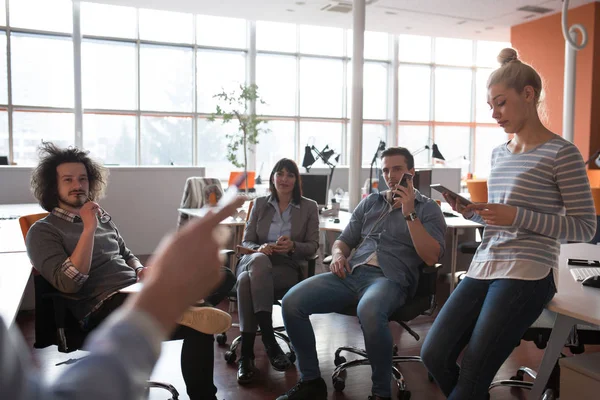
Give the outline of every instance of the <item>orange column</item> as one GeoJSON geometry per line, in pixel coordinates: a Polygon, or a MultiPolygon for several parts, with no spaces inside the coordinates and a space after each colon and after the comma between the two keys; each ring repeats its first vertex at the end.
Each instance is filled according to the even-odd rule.
{"type": "MultiPolygon", "coordinates": [[[[511,42],[522,60],[530,64],[541,74],[545,89],[544,105],[547,117],[546,122],[549,129],[558,134],[562,134],[565,45],[561,25],[561,13],[511,27],[511,42]]],[[[595,2],[570,10],[568,16],[568,26],[578,23],[584,25],[588,34],[588,45],[577,53],[577,60],[574,143],[579,149],[586,161],[600,146],[600,3],[595,2]]],[[[591,168],[597,168],[594,164],[591,168]]]]}

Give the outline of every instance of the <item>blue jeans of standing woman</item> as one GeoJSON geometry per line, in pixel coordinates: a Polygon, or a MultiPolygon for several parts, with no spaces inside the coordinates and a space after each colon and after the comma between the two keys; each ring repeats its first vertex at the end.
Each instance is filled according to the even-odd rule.
{"type": "Polygon", "coordinates": [[[451,400],[475,400],[487,398],[488,388],[498,370],[517,345],[525,332],[539,316],[548,302],[553,298],[556,291],[552,271],[547,277],[539,280],[498,279],[484,280],[466,277],[451,295],[436,318],[424,342],[421,353],[425,365],[438,384],[443,393],[451,400]],[[457,364],[457,359],[466,346],[460,367],[457,364]]]}
{"type": "Polygon", "coordinates": [[[302,380],[312,380],[320,377],[320,372],[317,355],[315,337],[309,317],[313,314],[321,314],[342,311],[346,308],[357,304],[357,315],[361,324],[367,353],[372,369],[372,393],[381,397],[391,397],[392,356],[393,340],[388,324],[388,317],[405,302],[409,288],[386,278],[380,268],[369,266],[358,266],[343,279],[331,273],[319,274],[303,281],[292,288],[283,299],[283,317],[286,329],[296,352],[302,380]]]}

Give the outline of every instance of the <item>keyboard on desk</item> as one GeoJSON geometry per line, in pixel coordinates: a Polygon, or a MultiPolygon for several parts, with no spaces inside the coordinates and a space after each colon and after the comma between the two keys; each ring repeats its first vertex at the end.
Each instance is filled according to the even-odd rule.
{"type": "Polygon", "coordinates": [[[587,277],[600,275],[600,268],[594,267],[586,267],[582,268],[570,268],[570,271],[574,279],[579,282],[583,281],[587,277]]]}

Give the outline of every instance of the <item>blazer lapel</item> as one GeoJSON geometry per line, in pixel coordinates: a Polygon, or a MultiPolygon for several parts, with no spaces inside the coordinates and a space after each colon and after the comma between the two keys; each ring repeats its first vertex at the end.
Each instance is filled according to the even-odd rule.
{"type": "Polygon", "coordinates": [[[303,209],[292,206],[291,209],[291,239],[297,241],[301,241],[304,235],[301,231],[303,226],[303,209]]]}
{"type": "Polygon", "coordinates": [[[261,243],[266,243],[268,237],[269,231],[273,218],[275,211],[274,207],[267,201],[265,201],[261,215],[259,215],[259,219],[258,223],[257,232],[258,237],[261,243]]]}

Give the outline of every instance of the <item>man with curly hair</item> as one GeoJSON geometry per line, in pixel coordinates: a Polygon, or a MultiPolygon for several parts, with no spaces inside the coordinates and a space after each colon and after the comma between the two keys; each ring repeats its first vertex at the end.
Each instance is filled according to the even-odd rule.
{"type": "MultiPolygon", "coordinates": [[[[108,174],[106,169],[88,156],[88,152],[72,147],[62,149],[45,141],[40,148],[40,162],[33,172],[31,180],[33,194],[49,215],[35,223],[30,229],[26,238],[27,251],[34,267],[57,290],[68,295],[68,308],[86,332],[95,328],[109,315],[123,304],[126,295],[118,291],[140,280],[149,271],[128,248],[114,223],[99,216],[103,211],[97,202],[103,195],[106,187],[108,174]]],[[[181,366],[188,393],[191,399],[215,399],[216,389],[213,382],[214,353],[213,334],[225,331],[231,324],[231,316],[218,308],[204,307],[190,307],[179,321],[179,325],[172,338],[184,340],[182,349],[181,366]]],[[[231,271],[225,270],[226,277],[217,292],[206,299],[207,303],[216,304],[223,299],[236,282],[231,271]]]]}

